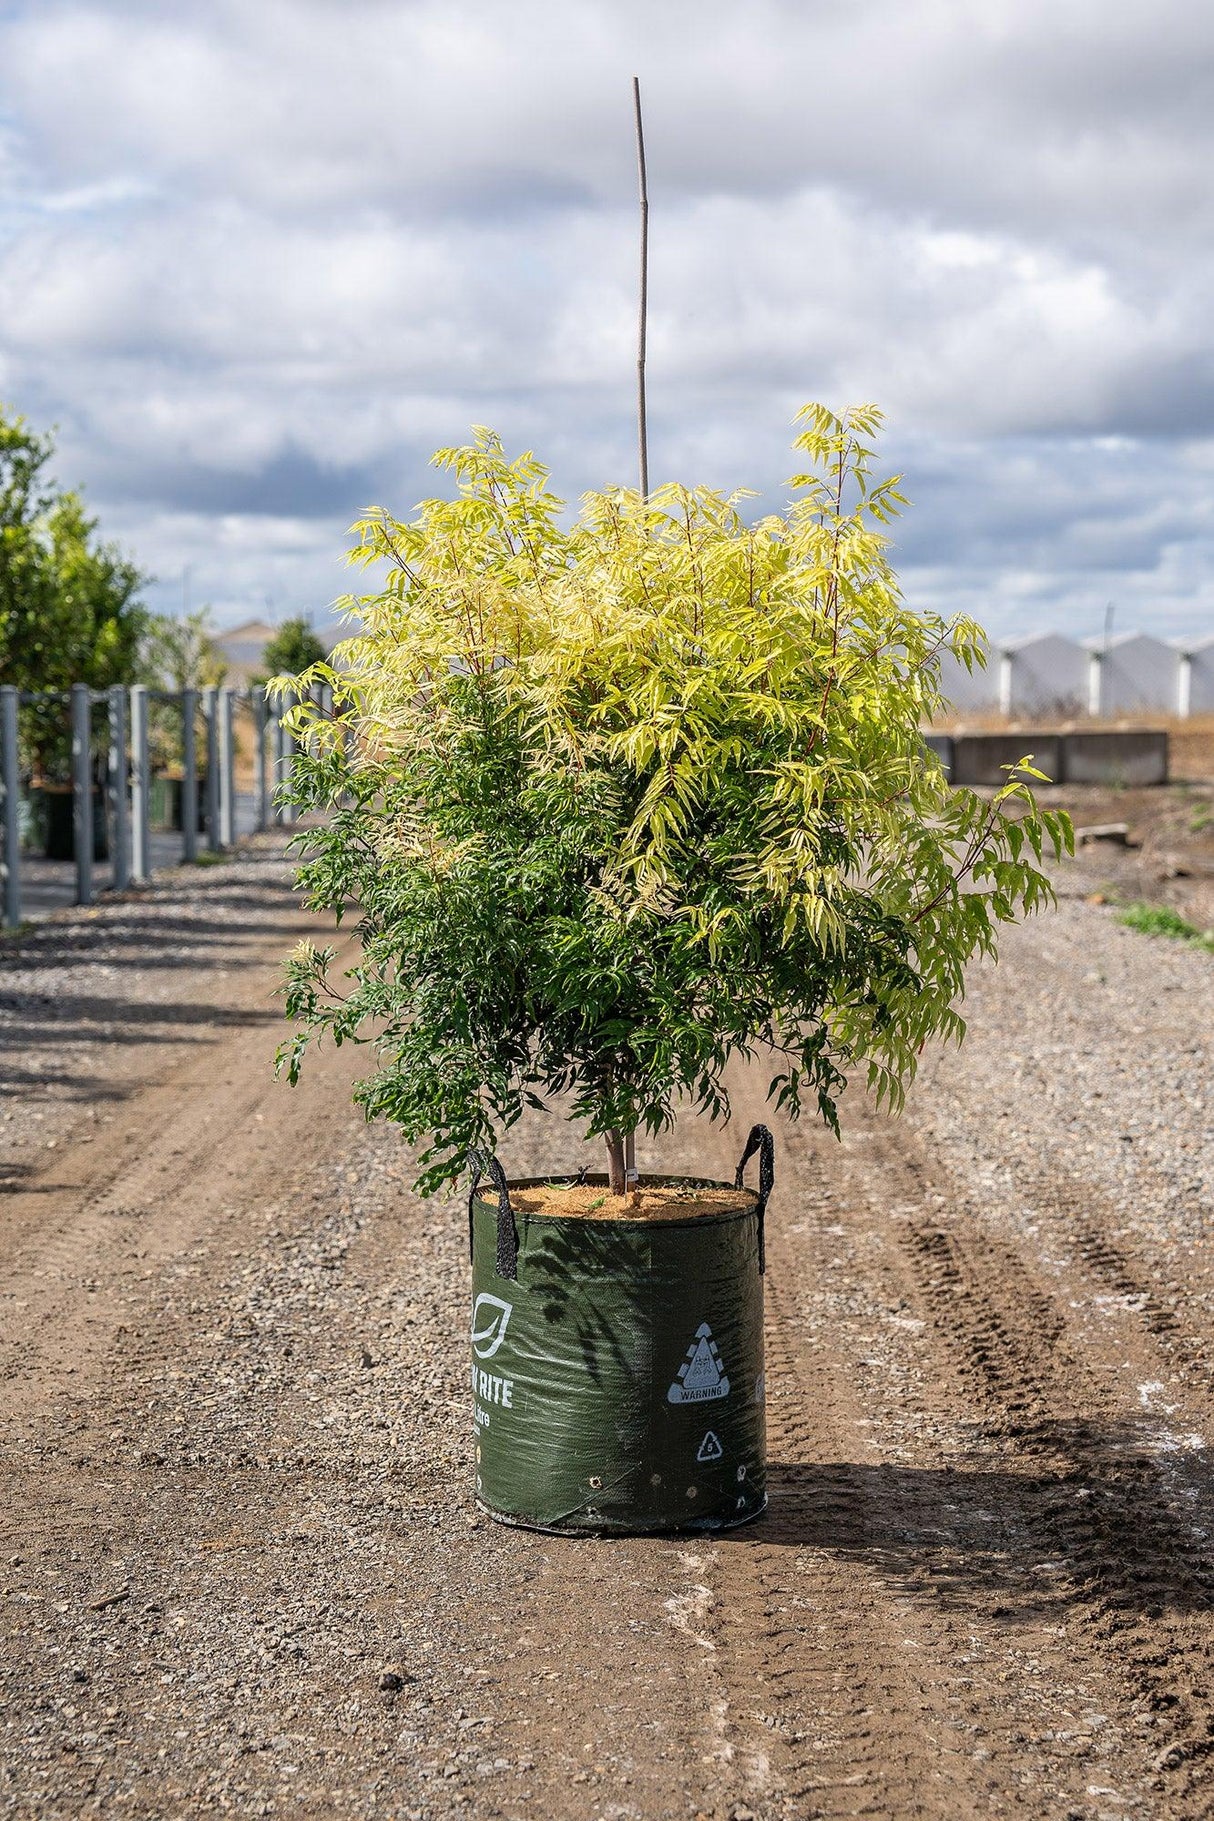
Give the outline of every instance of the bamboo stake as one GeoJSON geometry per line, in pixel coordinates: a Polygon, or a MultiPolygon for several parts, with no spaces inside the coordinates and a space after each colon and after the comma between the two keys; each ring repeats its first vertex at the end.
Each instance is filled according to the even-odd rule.
{"type": "MultiPolygon", "coordinates": [[[[647,304],[648,286],[648,192],[639,78],[634,75],[633,88],[638,173],[641,235],[640,240],[640,288],[638,322],[637,388],[639,477],[641,497],[647,501],[649,490],[646,391],[647,304]]],[[[625,1192],[636,1199],[638,1192],[635,1133],[630,1130],[625,1136],[625,1192]]]]}
{"type": "Polygon", "coordinates": [[[649,491],[647,433],[646,386],[645,374],[647,334],[648,196],[639,78],[633,77],[633,88],[638,168],[641,230],[640,253],[640,286],[637,373],[638,430],[640,483],[641,494],[647,499],[649,491]]]}
{"type": "Polygon", "coordinates": [[[632,98],[637,120],[637,179],[641,188],[641,309],[637,323],[637,441],[641,455],[641,492],[647,500],[650,495],[650,435],[644,409],[644,343],[646,339],[646,318],[650,309],[650,189],[644,175],[644,128],[641,121],[641,77],[632,76],[632,98]]]}

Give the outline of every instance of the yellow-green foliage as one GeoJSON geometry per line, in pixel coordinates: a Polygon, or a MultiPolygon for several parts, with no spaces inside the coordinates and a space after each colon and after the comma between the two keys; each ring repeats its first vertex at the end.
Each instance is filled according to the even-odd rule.
{"type": "Polygon", "coordinates": [[[748,525],[738,509],[749,496],[667,485],[647,499],[624,488],[587,495],[572,526],[531,454],[509,462],[492,432],[434,458],[459,481],[456,498],[428,500],[407,524],[380,510],[359,522],[352,560],[381,576],[373,593],[344,603],[359,630],[305,678],[333,684],[337,722],[294,711],[316,754],[296,774],[299,801],[335,812],[302,876],[313,903],[338,907],[352,896],[363,910],[364,961],[343,1001],[328,996],[329,951],[293,960],[287,1001],[301,1028],[287,1055],[293,1072],[310,1034],[360,1038],[377,1025],[382,1069],[360,1092],[369,1111],[397,1118],[410,1136],[436,1135],[427,1187],[455,1170],[461,1145],[495,1138],[527,1098],[569,1088],[591,1132],[662,1126],[680,1093],[714,1114],[725,1109],[719,1074],[730,1053],[770,1047],[778,1097],[795,1112],[807,1086],[832,1124],[841,1080],[859,1063],[879,1096],[899,1105],[925,1040],[960,1036],[964,968],[975,953],[993,953],[997,926],[1050,900],[1041,852],[1070,844],[1066,818],[1037,811],[1028,786],[1010,783],[990,800],[948,786],[918,732],[940,704],[940,654],[982,662],[982,629],[906,608],[890,566],[884,529],[904,503],[893,482],[872,479],[875,408],[835,415],[817,404],[804,410],[790,508],[748,525]],[[473,969],[507,969],[507,994],[486,999],[450,948],[454,929],[473,969]]]}

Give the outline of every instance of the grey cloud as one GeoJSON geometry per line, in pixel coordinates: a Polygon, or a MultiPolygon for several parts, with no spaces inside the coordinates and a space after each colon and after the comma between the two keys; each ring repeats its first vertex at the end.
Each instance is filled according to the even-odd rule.
{"type": "Polygon", "coordinates": [[[1148,625],[1160,632],[1197,633],[1214,621],[1214,506],[1205,476],[1169,446],[1124,439],[1105,449],[1090,442],[1017,439],[1015,443],[919,446],[899,450],[915,507],[896,532],[897,553],[908,599],[975,614],[998,637],[1055,625],[1077,633],[1098,632],[1106,604],[1114,600],[1121,626],[1148,625]]]}
{"type": "Polygon", "coordinates": [[[190,463],[159,467],[150,475],[145,464],[122,460],[108,464],[105,475],[106,497],[115,502],[139,501],[152,508],[168,508],[183,512],[228,515],[245,514],[295,518],[351,521],[367,504],[383,494],[385,477],[370,464],[331,467],[289,443],[246,471],[190,463]]]}
{"type": "Polygon", "coordinates": [[[1212,30],[1201,8],[1123,4],[1114,20],[1087,8],[1024,4],[1013,18],[887,1],[856,14],[812,6],[697,7],[697,32],[687,33],[688,9],[570,0],[554,30],[551,6],[520,3],[506,28],[496,7],[422,5],[334,5],[266,0],[256,9],[204,5],[186,19],[143,7],[73,8],[69,33],[55,4],[25,10],[8,32],[10,78],[43,156],[67,181],[94,181],[101,166],[162,169],[185,195],[220,212],[238,205],[336,233],[372,207],[402,235],[430,220],[455,239],[452,208],[470,208],[473,224],[508,221],[525,238],[545,216],[630,207],[633,183],[626,85],[630,66],[646,70],[656,216],[674,230],[697,199],[786,197],[831,188],[845,198],[838,210],[1018,238],[1066,258],[1104,261],[1115,289],[1145,311],[1176,280],[1169,236],[1208,224],[1214,109],[1176,112],[1174,95],[1208,94],[1212,30]]]}
{"type": "Polygon", "coordinates": [[[1161,623],[1208,611],[1209,468],[1195,451],[1214,430],[1211,342],[1214,15],[1183,0],[960,9],[948,0],[879,0],[861,9],[765,0],[650,6],[635,0],[445,4],[447,0],[200,0],[186,12],[141,0],[25,0],[0,21],[0,393],[63,424],[63,458],[165,573],[205,551],[229,605],[264,572],[291,602],[328,594],[348,514],[375,496],[402,512],[434,485],[425,456],[482,420],[552,460],[560,492],[631,478],[635,225],[628,77],[645,82],[654,210],[651,361],[654,472],[782,496],[792,410],[807,397],[875,397],[887,406],[919,506],[898,537],[909,586],[1015,618],[1032,601],[1081,615],[1117,579],[1161,623]]]}
{"type": "Polygon", "coordinates": [[[631,188],[631,147],[626,80],[635,69],[645,78],[658,194],[780,194],[823,182],[898,208],[928,206],[940,220],[1041,230],[1077,217],[1118,230],[1132,214],[1148,225],[1209,218],[1210,203],[1192,154],[1210,146],[1214,26],[1207,11],[1184,0],[1123,0],[1117,9],[1026,0],[1014,11],[883,0],[859,10],[758,0],[742,9],[720,0],[655,8],[635,0],[517,0],[508,17],[486,0],[389,5],[282,0],[194,7],[187,16],[144,7],[61,5],[22,9],[6,34],[13,85],[46,159],[62,172],[150,160],[206,194],[236,194],[300,208],[401,203],[482,210],[487,193],[524,199],[552,184],[607,204],[631,188]]]}

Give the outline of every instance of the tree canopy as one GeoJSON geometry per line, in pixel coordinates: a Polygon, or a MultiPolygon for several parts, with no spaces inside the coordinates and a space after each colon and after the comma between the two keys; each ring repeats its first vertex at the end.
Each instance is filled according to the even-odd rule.
{"type": "Polygon", "coordinates": [[[267,677],[300,673],[326,658],[326,647],[313,630],[308,620],[302,617],[294,617],[283,621],[265,647],[262,661],[267,677]]]}
{"type": "Polygon", "coordinates": [[[146,616],[139,666],[145,681],[163,690],[178,693],[188,688],[199,689],[222,684],[227,676],[227,662],[217,641],[209,607],[204,606],[181,616],[157,613],[146,616]]]}
{"type": "Polygon", "coordinates": [[[681,486],[587,494],[571,529],[533,456],[509,461],[492,433],[434,458],[458,478],[458,498],[428,500],[408,524],[379,511],[358,524],[354,562],[388,569],[378,591],[345,603],[360,629],[306,679],[332,683],[337,720],[299,706],[292,724],[310,737],[293,774],[297,801],[330,814],[308,837],[300,881],[313,907],[358,910],[362,954],[340,985],[331,978],[335,951],[304,944],[288,965],[287,1010],[298,1026],[282,1057],[293,1079],[311,1040],[369,1041],[380,1063],[355,1091],[368,1116],[387,1116],[423,1147],[420,1187],[428,1192],[458,1173],[470,1145],[496,1144],[524,1107],[558,1099],[589,1134],[603,1134],[617,1179],[621,1133],[668,1126],[680,1101],[715,1117],[729,1110],[723,1070],[733,1054],[767,1056],[773,1097],[795,1116],[806,1106],[837,1127],[839,1091],[857,1068],[880,1099],[898,1107],[929,1040],[961,1037],[965,967],[975,954],[994,954],[999,925],[1051,901],[1042,852],[1068,845],[1067,818],[1037,809],[1027,784],[1010,782],[991,799],[949,787],[919,731],[940,703],[940,654],[982,661],[981,628],[906,607],[890,565],[884,529],[904,503],[895,483],[871,474],[879,413],[867,406],[841,416],[807,407],[789,509],[746,524],[737,495],[681,486]]]}
{"type": "MultiPolygon", "coordinates": [[[[87,512],[79,492],[60,489],[48,474],[55,447],[52,436],[35,432],[24,418],[0,408],[0,681],[30,692],[62,692],[78,681],[97,689],[135,680],[146,616],[139,597],[146,577],[116,546],[98,538],[98,521],[87,512]]],[[[48,705],[25,710],[22,732],[38,763],[61,763],[66,750],[63,713],[48,705]]]]}

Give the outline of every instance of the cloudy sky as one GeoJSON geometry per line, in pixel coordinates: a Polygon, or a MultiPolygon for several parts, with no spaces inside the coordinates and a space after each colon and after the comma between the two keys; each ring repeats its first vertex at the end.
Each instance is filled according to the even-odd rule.
{"type": "Polygon", "coordinates": [[[1118,624],[1188,637],[1214,628],[1214,8],[1185,0],[569,0],[102,0],[0,0],[0,400],[60,432],[59,478],[84,485],[106,528],[155,573],[154,603],[212,602],[219,622],[310,610],[319,623],[344,586],[345,527],[370,502],[404,513],[435,486],[426,457],[482,421],[547,459],[561,494],[634,478],[635,185],[630,76],[643,81],[651,187],[651,475],[757,488],[768,506],[782,500],[792,414],[804,400],[877,401],[889,413],[888,456],[916,504],[898,530],[898,566],[913,603],[976,613],[998,636],[1052,626],[1079,636],[1100,630],[1110,601],[1118,624]]]}

